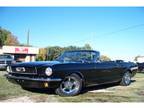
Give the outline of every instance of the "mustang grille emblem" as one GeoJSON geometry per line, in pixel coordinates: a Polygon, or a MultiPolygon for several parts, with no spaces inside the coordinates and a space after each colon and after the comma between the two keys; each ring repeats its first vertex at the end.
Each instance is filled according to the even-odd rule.
{"type": "Polygon", "coordinates": [[[16,70],[18,72],[25,72],[25,68],[23,67],[17,67],[16,70]]]}

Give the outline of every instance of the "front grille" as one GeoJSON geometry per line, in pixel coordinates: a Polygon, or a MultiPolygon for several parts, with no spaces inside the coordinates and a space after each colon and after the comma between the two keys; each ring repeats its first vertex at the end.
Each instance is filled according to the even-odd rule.
{"type": "Polygon", "coordinates": [[[6,65],[7,63],[8,65],[12,63],[12,61],[6,61],[6,65]]]}
{"type": "Polygon", "coordinates": [[[5,61],[0,61],[0,64],[5,64],[5,61]]]}
{"type": "Polygon", "coordinates": [[[12,61],[0,61],[0,64],[8,64],[8,65],[12,63],[12,61]]]}
{"type": "Polygon", "coordinates": [[[25,71],[23,70],[19,70],[19,71],[16,69],[21,67],[12,67],[12,72],[16,73],[29,74],[36,74],[37,72],[36,68],[34,67],[22,67],[26,70],[25,71]]]}

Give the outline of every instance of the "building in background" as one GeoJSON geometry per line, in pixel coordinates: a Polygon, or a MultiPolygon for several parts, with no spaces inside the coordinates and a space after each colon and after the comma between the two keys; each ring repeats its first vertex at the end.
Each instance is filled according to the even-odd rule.
{"type": "Polygon", "coordinates": [[[0,49],[0,54],[3,54],[3,52],[1,48],[0,49]]]}
{"type": "Polygon", "coordinates": [[[144,56],[141,56],[137,57],[137,62],[140,63],[144,63],[144,56]]]}
{"type": "Polygon", "coordinates": [[[36,56],[39,52],[39,48],[33,47],[18,46],[3,46],[1,50],[0,48],[0,54],[11,54],[14,58],[15,61],[20,62],[28,62],[35,61],[36,57],[36,56]]]}

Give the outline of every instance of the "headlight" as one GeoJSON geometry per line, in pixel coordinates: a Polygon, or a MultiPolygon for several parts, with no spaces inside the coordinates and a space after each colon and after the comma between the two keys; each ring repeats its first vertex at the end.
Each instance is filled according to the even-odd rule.
{"type": "Polygon", "coordinates": [[[6,71],[8,72],[12,72],[10,65],[9,67],[8,65],[6,71]]]}
{"type": "Polygon", "coordinates": [[[46,67],[45,73],[47,76],[51,76],[52,74],[52,70],[49,66],[47,69],[46,67]]]}

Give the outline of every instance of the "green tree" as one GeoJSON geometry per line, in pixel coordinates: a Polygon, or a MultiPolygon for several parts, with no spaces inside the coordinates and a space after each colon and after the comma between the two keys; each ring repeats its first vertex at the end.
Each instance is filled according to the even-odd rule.
{"type": "Polygon", "coordinates": [[[19,41],[17,39],[17,37],[16,37],[9,31],[0,27],[0,47],[2,47],[4,45],[19,45],[19,41]]]}
{"type": "Polygon", "coordinates": [[[18,41],[17,37],[16,37],[11,34],[10,33],[7,37],[6,42],[5,40],[5,45],[19,45],[19,41],[18,41]]]}
{"type": "Polygon", "coordinates": [[[111,61],[111,60],[108,56],[104,55],[101,55],[100,58],[101,61],[111,61]]]}
{"type": "Polygon", "coordinates": [[[64,51],[68,51],[75,50],[81,50],[81,48],[76,46],[67,46],[69,47],[64,47],[64,51]]]}
{"type": "Polygon", "coordinates": [[[2,47],[4,45],[7,38],[10,33],[11,32],[9,32],[6,30],[0,27],[0,47],[2,47]]]}
{"type": "Polygon", "coordinates": [[[37,60],[53,60],[57,58],[61,53],[65,51],[78,50],[88,50],[92,49],[90,45],[89,44],[85,44],[85,46],[84,47],[70,46],[66,47],[54,46],[50,47],[50,46],[45,48],[41,48],[38,57],[37,55],[37,60]]]}
{"type": "Polygon", "coordinates": [[[83,48],[83,49],[88,50],[92,50],[92,46],[91,48],[90,44],[85,44],[83,48]]]}
{"type": "Polygon", "coordinates": [[[37,61],[42,61],[46,60],[46,49],[44,48],[40,48],[39,51],[39,53],[36,58],[37,61]]]}
{"type": "Polygon", "coordinates": [[[53,46],[55,47],[47,47],[46,50],[47,51],[46,60],[53,60],[57,58],[62,52],[64,49],[58,46],[53,46]]]}
{"type": "Polygon", "coordinates": [[[137,62],[139,57],[142,57],[139,55],[135,57],[134,60],[135,61],[137,62]]]}
{"type": "Polygon", "coordinates": [[[85,44],[83,47],[73,46],[64,47],[65,52],[66,51],[75,50],[92,50],[92,48],[89,44],[85,44]]]}

